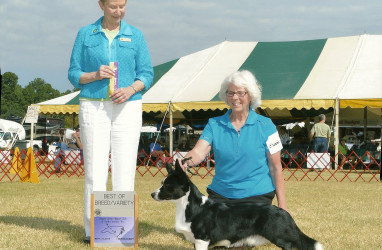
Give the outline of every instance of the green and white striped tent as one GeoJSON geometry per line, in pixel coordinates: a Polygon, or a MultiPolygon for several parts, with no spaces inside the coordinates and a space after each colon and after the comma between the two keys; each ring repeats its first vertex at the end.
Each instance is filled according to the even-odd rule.
{"type": "MultiPolygon", "coordinates": [[[[154,84],[143,96],[143,110],[146,114],[152,112],[164,112],[169,109],[170,127],[173,123],[173,113],[196,111],[210,116],[209,111],[219,111],[227,108],[226,104],[217,98],[221,83],[226,76],[235,71],[246,69],[254,73],[261,84],[263,89],[261,110],[272,118],[279,116],[290,116],[290,110],[313,110],[333,108],[335,116],[335,145],[337,154],[339,123],[342,110],[350,107],[350,119],[354,119],[355,110],[368,108],[372,109],[377,118],[377,123],[381,121],[382,99],[382,35],[361,35],[355,36],[302,41],[280,42],[235,42],[225,41],[215,46],[206,49],[154,67],[154,84]]],[[[78,114],[79,108],[78,91],[71,94],[36,104],[40,106],[40,113],[49,113],[78,114]]],[[[170,131],[170,153],[172,153],[172,135],[170,131]]]]}
{"type": "MultiPolygon", "coordinates": [[[[226,76],[234,71],[246,69],[253,72],[262,85],[263,89],[263,103],[261,108],[270,112],[285,109],[304,109],[335,108],[337,103],[339,108],[351,107],[356,108],[382,108],[382,35],[362,35],[355,36],[302,41],[280,42],[235,42],[225,41],[217,45],[154,67],[155,74],[153,86],[143,95],[143,112],[164,112],[170,106],[172,111],[209,110],[221,110],[228,107],[218,97],[218,93],[221,83],[226,76]]],[[[36,104],[40,106],[40,113],[78,113],[78,97],[79,91],[71,94],[36,104]]]]}
{"type": "MultiPolygon", "coordinates": [[[[244,69],[254,72],[263,87],[263,103],[262,108],[297,109],[324,108],[335,107],[336,99],[340,100],[340,107],[377,107],[382,108],[382,36],[363,35],[357,36],[304,41],[286,42],[223,42],[213,47],[158,66],[156,68],[156,83],[144,96],[143,100],[144,104],[162,104],[171,101],[174,110],[220,109],[225,105],[220,103],[217,95],[222,80],[231,72],[244,69]]],[[[156,109],[165,109],[160,105],[155,105],[156,109]]]]}

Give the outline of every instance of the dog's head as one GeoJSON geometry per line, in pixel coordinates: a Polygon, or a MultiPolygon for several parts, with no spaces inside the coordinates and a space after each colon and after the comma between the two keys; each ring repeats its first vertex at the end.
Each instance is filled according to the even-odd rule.
{"type": "Polygon", "coordinates": [[[177,160],[175,164],[175,169],[168,163],[166,163],[166,168],[168,175],[162,182],[162,186],[152,193],[151,195],[155,200],[160,201],[172,201],[177,200],[182,197],[186,195],[190,188],[189,179],[187,175],[183,170],[177,160]]]}

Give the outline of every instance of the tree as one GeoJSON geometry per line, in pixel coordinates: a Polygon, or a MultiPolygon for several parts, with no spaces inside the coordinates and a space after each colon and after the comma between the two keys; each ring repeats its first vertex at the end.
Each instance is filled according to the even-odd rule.
{"type": "MultiPolygon", "coordinates": [[[[23,93],[25,97],[24,108],[26,112],[28,105],[35,104],[41,102],[61,96],[72,92],[69,90],[61,94],[60,92],[52,87],[51,84],[47,83],[41,78],[37,78],[32,81],[23,89],[23,93]]],[[[68,117],[67,115],[43,115],[46,117],[51,117],[64,119],[65,127],[72,127],[73,120],[72,117],[68,117]]]]}
{"type": "MultiPolygon", "coordinates": [[[[7,118],[13,116],[24,117],[26,113],[28,105],[34,104],[51,99],[58,97],[62,95],[71,93],[72,91],[68,90],[62,94],[56,89],[52,88],[51,84],[47,83],[41,78],[37,78],[32,81],[23,89],[18,83],[18,76],[11,72],[6,72],[2,75],[1,100],[1,107],[0,118],[7,118]]],[[[48,117],[52,117],[49,114],[48,117]]]]}
{"type": "Polygon", "coordinates": [[[18,76],[11,72],[5,72],[2,77],[1,105],[1,112],[0,117],[5,118],[11,116],[24,116],[26,111],[23,105],[23,96],[22,87],[18,83],[18,76]]]}
{"type": "Polygon", "coordinates": [[[53,88],[52,88],[51,84],[47,83],[42,79],[41,78],[37,78],[32,81],[23,89],[24,102],[23,106],[24,106],[25,111],[29,105],[34,104],[54,98],[58,97],[62,94],[57,90],[53,88]]]}

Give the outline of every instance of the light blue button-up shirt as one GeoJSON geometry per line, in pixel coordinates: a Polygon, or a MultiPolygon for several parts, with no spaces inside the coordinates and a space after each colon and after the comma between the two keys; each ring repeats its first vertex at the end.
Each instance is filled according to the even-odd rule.
{"type": "MultiPolygon", "coordinates": [[[[142,32],[138,29],[121,21],[120,31],[109,47],[109,41],[102,29],[101,23],[103,16],[93,24],[81,28],[78,33],[73,47],[68,74],[68,78],[74,87],[81,88],[80,98],[94,98],[98,99],[107,98],[109,79],[98,80],[87,84],[80,84],[79,80],[82,74],[86,72],[97,72],[101,65],[109,65],[110,62],[118,62],[118,80],[119,88],[128,87],[137,80],[141,80],[144,84],[146,90],[151,86],[153,78],[153,69],[148,48],[142,32]]],[[[138,92],[128,100],[137,100],[142,98],[141,92],[138,92]]]]}
{"type": "Polygon", "coordinates": [[[229,110],[225,115],[209,119],[209,121],[200,138],[207,141],[212,147],[215,161],[215,175],[212,182],[208,187],[213,191],[227,198],[238,199],[265,194],[274,191],[275,189],[271,176],[267,158],[267,152],[273,153],[282,150],[282,145],[275,126],[270,119],[257,114],[251,109],[245,125],[240,129],[240,134],[236,131],[231,122],[229,116],[232,110],[229,110]]]}

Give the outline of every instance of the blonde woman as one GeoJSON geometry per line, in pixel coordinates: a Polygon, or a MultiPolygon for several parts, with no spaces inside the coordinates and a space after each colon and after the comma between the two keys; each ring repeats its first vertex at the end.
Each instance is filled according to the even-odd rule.
{"type": "Polygon", "coordinates": [[[80,106],[79,121],[81,129],[81,139],[83,148],[85,171],[84,208],[85,242],[90,243],[90,198],[93,191],[106,191],[108,172],[109,152],[111,152],[112,177],[113,191],[133,191],[136,167],[136,161],[140,132],[142,124],[142,90],[148,89],[152,85],[153,71],[150,55],[142,31],[122,21],[126,11],[126,0],[100,0],[99,5],[104,15],[94,23],[80,29],[74,44],[68,73],[68,77],[73,86],[81,89],[80,96],[80,106]],[[114,85],[111,92],[109,84],[110,80],[117,72],[118,86],[114,85]],[[117,69],[110,66],[111,61],[114,65],[118,64],[117,69]]]}

